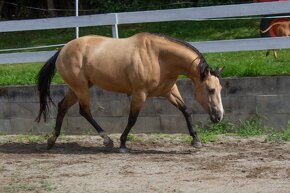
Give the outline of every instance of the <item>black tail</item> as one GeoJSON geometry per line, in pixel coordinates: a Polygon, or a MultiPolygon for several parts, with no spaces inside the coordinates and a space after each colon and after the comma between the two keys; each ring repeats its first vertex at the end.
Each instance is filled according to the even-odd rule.
{"type": "Polygon", "coordinates": [[[40,109],[37,117],[35,120],[36,122],[40,122],[42,115],[44,119],[44,121],[46,121],[48,112],[49,112],[49,102],[51,102],[53,103],[51,98],[50,95],[50,86],[52,79],[54,76],[56,71],[55,68],[55,64],[60,51],[61,50],[59,50],[49,59],[41,69],[38,74],[36,78],[37,84],[37,88],[39,93],[39,97],[40,109]]]}

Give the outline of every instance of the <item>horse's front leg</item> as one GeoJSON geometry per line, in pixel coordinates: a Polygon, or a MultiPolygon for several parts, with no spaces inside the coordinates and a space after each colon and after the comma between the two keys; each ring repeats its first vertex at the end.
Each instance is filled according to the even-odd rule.
{"type": "Polygon", "coordinates": [[[191,118],[191,114],[188,110],[182,98],[176,85],[175,83],[171,91],[166,97],[168,100],[182,112],[185,118],[189,132],[190,136],[191,134],[192,140],[191,145],[194,147],[198,148],[202,147],[202,145],[197,135],[196,129],[194,127],[193,122],[191,118]]]}
{"type": "Polygon", "coordinates": [[[192,137],[192,140],[191,145],[194,147],[198,148],[202,147],[202,145],[197,135],[197,133],[193,125],[193,122],[191,118],[191,114],[187,109],[185,105],[181,105],[183,106],[178,107],[183,114],[186,120],[189,132],[192,137]]]}
{"type": "Polygon", "coordinates": [[[145,93],[143,92],[139,92],[132,95],[132,98],[130,106],[130,111],[128,119],[128,122],[126,127],[120,138],[120,153],[127,153],[128,151],[127,146],[126,148],[126,143],[128,135],[131,129],[135,124],[139,114],[140,110],[142,107],[147,97],[145,93]]]}

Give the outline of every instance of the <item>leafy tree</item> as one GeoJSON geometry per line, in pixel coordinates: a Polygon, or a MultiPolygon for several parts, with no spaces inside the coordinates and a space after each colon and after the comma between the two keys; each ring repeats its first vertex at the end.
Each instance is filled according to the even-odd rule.
{"type": "MultiPolygon", "coordinates": [[[[193,0],[189,1],[179,0],[146,0],[148,1],[140,0],[80,0],[79,3],[80,11],[80,15],[103,13],[132,11],[164,9],[179,8],[199,6],[204,6],[225,4],[242,3],[253,2],[248,0],[205,0],[207,1],[199,0],[193,0]]],[[[0,0],[0,19],[9,19],[7,20],[16,19],[43,18],[44,17],[67,16],[74,15],[75,1],[73,0],[48,0],[44,1],[34,0],[0,0]]]]}

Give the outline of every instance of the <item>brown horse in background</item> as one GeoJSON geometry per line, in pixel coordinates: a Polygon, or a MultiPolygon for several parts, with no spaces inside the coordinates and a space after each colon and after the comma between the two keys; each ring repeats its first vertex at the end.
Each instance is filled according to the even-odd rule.
{"type": "MultiPolygon", "coordinates": [[[[290,36],[290,21],[283,21],[279,22],[276,22],[270,25],[267,29],[259,31],[262,33],[266,33],[273,28],[273,32],[276,36],[281,37],[283,36],[288,37],[290,36]]],[[[277,49],[273,49],[274,57],[276,60],[278,56],[277,55],[277,49]]],[[[269,55],[270,51],[271,50],[267,50],[266,55],[267,56],[269,55]]]]}
{"type": "Polygon", "coordinates": [[[38,87],[40,102],[40,110],[36,121],[40,121],[42,116],[46,120],[49,104],[49,99],[51,101],[49,88],[56,69],[62,78],[69,86],[69,90],[66,95],[58,105],[58,111],[56,120],[56,124],[51,136],[48,140],[48,148],[53,147],[58,136],[59,136],[63,119],[68,109],[78,101],[80,106],[80,114],[88,120],[104,140],[104,145],[108,147],[113,147],[113,142],[93,118],[90,111],[89,102],[89,88],[94,85],[109,91],[125,93],[131,96],[130,112],[127,125],[120,138],[120,152],[127,152],[126,143],[127,137],[131,129],[134,125],[137,119],[139,112],[147,98],[155,96],[161,96],[166,98],[183,113],[188,127],[189,132],[192,137],[192,145],[199,148],[201,145],[191,119],[190,113],[187,109],[175,83],[179,75],[184,75],[190,78],[195,86],[195,98],[209,115],[211,120],[216,123],[220,121],[223,117],[224,112],[221,99],[221,86],[218,77],[220,67],[214,70],[209,67],[204,58],[199,51],[188,43],[168,37],[147,33],[140,33],[131,37],[122,39],[116,39],[99,36],[87,36],[76,39],[69,42],[59,51],[47,61],[38,74],[38,87]]]}

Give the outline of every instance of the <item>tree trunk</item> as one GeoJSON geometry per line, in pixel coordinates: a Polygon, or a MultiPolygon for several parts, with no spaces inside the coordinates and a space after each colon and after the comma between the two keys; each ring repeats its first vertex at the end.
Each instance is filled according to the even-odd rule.
{"type": "Polygon", "coordinates": [[[51,17],[55,17],[57,15],[55,11],[55,9],[54,0],[47,0],[47,5],[49,12],[49,16],[51,17]]]}
{"type": "Polygon", "coordinates": [[[1,1],[0,4],[0,19],[2,19],[2,12],[4,11],[2,11],[4,3],[4,1],[1,1]]]}

